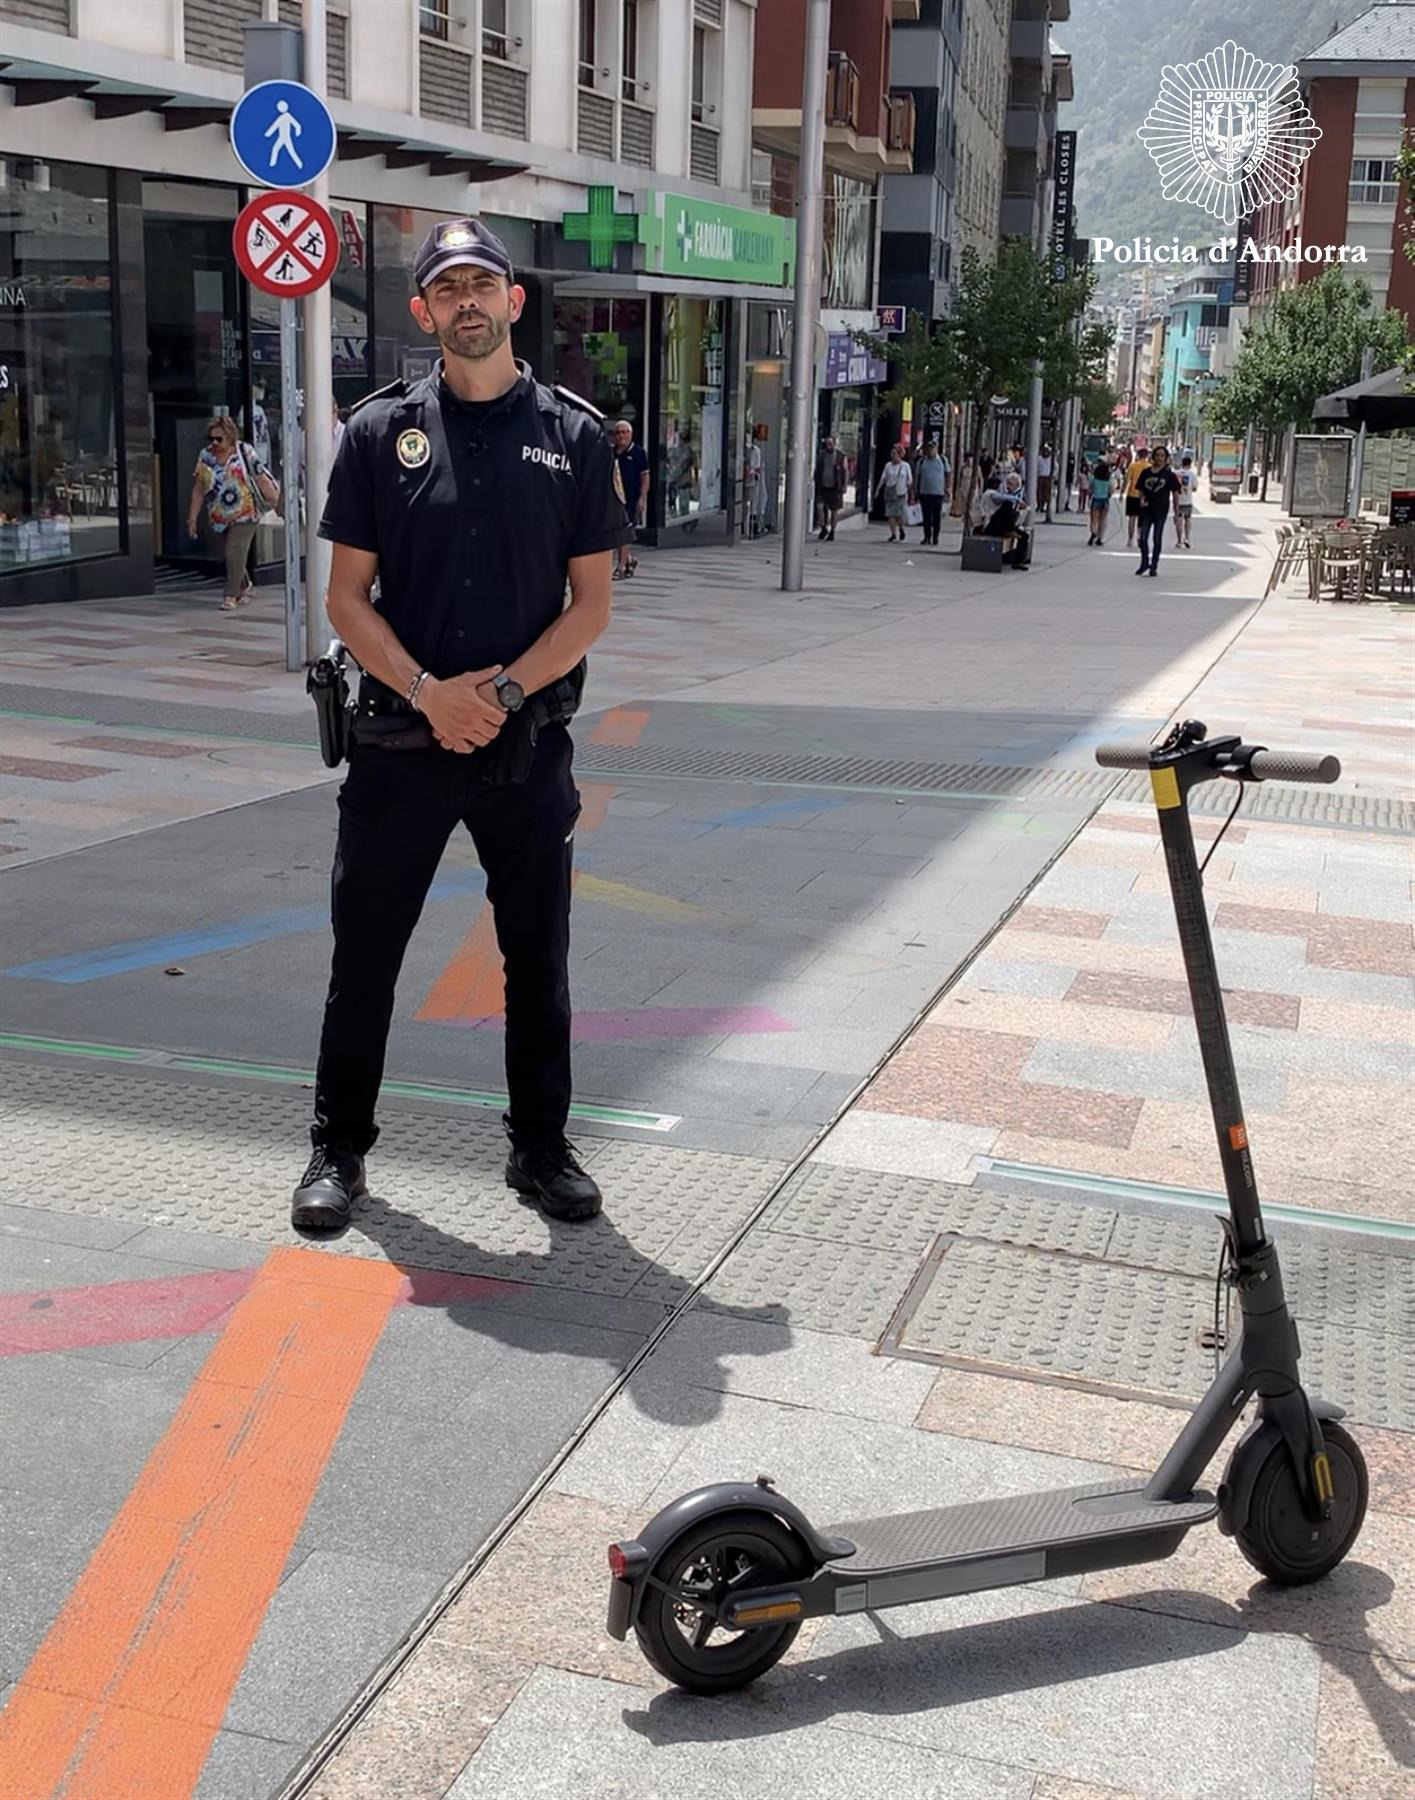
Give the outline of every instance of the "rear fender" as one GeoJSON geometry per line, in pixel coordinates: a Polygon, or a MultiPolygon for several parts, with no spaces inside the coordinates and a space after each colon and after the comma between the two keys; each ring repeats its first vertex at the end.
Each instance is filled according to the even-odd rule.
{"type": "Polygon", "coordinates": [[[649,1576],[664,1551],[686,1531],[717,1515],[752,1513],[765,1514],[775,1519],[797,1539],[813,1574],[826,1563],[855,1553],[852,1542],[820,1534],[797,1505],[762,1483],[722,1482],[701,1487],[677,1498],[655,1515],[637,1539],[620,1544],[626,1560],[625,1576],[611,1581],[609,1626],[610,1634],[623,1639],[637,1617],[649,1576]]]}

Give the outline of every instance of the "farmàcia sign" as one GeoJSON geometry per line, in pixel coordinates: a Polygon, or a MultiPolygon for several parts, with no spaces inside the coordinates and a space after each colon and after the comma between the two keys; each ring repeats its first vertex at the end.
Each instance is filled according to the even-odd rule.
{"type": "Polygon", "coordinates": [[[755,210],[725,206],[688,196],[659,192],[648,196],[647,209],[639,221],[639,239],[645,247],[646,271],[703,280],[724,280],[783,288],[794,280],[795,222],[755,210]]]}

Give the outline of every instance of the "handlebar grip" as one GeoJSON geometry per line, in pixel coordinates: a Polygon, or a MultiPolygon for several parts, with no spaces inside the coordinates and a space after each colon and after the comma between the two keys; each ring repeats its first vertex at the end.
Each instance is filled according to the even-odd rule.
{"type": "Polygon", "coordinates": [[[1330,784],[1338,780],[1341,773],[1341,763],[1335,755],[1308,752],[1261,749],[1254,752],[1248,769],[1256,780],[1279,780],[1297,783],[1330,784]]]}
{"type": "Polygon", "coordinates": [[[1098,746],[1095,752],[1095,761],[1102,767],[1109,768],[1147,770],[1151,765],[1152,746],[1147,743],[1111,743],[1098,746]]]}

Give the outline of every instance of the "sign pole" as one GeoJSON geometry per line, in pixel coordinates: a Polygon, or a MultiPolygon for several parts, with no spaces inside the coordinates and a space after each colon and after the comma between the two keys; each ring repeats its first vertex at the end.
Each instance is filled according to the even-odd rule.
{"type": "MultiPolygon", "coordinates": [[[[1367,439],[1367,425],[1363,419],[1359,426],[1355,441],[1351,475],[1351,490],[1348,502],[1348,515],[1354,519],[1359,518],[1364,480],[1364,468],[1367,439]]],[[[1360,381],[1368,381],[1374,371],[1374,348],[1369,346],[1363,350],[1360,368],[1360,381]]]]}
{"type": "Polygon", "coordinates": [[[281,402],[282,416],[282,506],[284,521],[284,590],[286,671],[295,672],[305,667],[305,626],[301,571],[302,536],[300,510],[298,398],[298,327],[297,302],[286,298],[280,302],[281,402]]]}
{"type": "MultiPolygon", "coordinates": [[[[311,663],[324,651],[330,634],[325,602],[329,568],[329,546],[318,535],[333,456],[332,310],[330,288],[326,283],[304,299],[305,369],[304,373],[306,653],[311,663]]],[[[303,0],[304,83],[323,102],[326,96],[326,0],[303,0]]],[[[326,170],[310,187],[312,197],[327,209],[329,202],[329,178],[326,170]]]]}
{"type": "Polygon", "coordinates": [[[831,0],[807,0],[803,78],[801,145],[798,180],[798,233],[795,275],[787,479],[781,587],[786,592],[799,592],[803,584],[804,544],[808,525],[814,439],[813,421],[815,348],[820,304],[823,227],[823,180],[826,84],[831,0]]]}

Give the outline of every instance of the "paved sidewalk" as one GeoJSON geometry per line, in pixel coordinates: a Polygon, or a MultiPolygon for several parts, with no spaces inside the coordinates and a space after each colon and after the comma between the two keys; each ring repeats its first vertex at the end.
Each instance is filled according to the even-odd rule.
{"type": "Polygon", "coordinates": [[[1415,1246],[1389,1228],[1410,1216],[1392,1145],[1410,1042],[1402,952],[1405,615],[1258,601],[1269,535],[1264,513],[1242,505],[1200,519],[1195,552],[1141,584],[1124,550],[1089,551],[1069,521],[1042,530],[1030,575],[967,577],[945,551],[891,550],[861,521],[809,555],[803,595],[776,590],[775,545],[644,559],[595,666],[577,760],[587,803],[576,898],[577,1132],[610,1197],[607,1218],[571,1233],[511,1203],[499,1179],[500,998],[471,855],[453,849],[405,970],[373,1197],[336,1244],[297,1248],[284,1224],[325,956],[330,793],[298,680],[282,673],[273,600],[231,620],[171,598],[7,615],[5,840],[6,1260],[0,1275],[0,1372],[16,1458],[3,1515],[0,1760],[28,1771],[22,1800],[244,1800],[294,1789],[318,1796],[928,1794],[1082,1800],[1113,1794],[1386,1796],[1408,1791],[1415,1246]],[[1214,1234],[1196,1197],[1214,1185],[1144,808],[1094,767],[1093,746],[1195,711],[1269,739],[1340,749],[1348,777],[1314,814],[1269,793],[1229,833],[1210,870],[1255,1134],[1315,1382],[1351,1406],[1373,1469],[1373,1515],[1353,1560],[1322,1589],[1285,1597],[1255,1583],[1214,1533],[1165,1566],[892,1614],[882,1645],[866,1620],[806,1631],[784,1667],[740,1700],[685,1703],[603,1633],[605,1544],[695,1481],[765,1470],[820,1518],[1006,1493],[1144,1467],[1206,1377],[1214,1234]]]}

